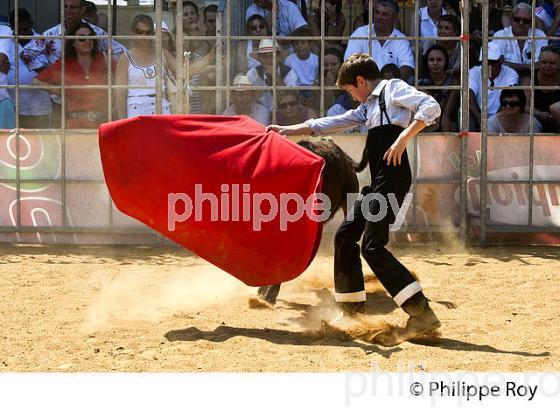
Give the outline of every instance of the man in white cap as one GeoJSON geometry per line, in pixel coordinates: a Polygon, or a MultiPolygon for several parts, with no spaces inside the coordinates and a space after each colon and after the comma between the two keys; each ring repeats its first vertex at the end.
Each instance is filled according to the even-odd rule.
{"type": "Polygon", "coordinates": [[[252,87],[253,85],[247,76],[237,75],[234,79],[232,93],[231,92],[232,103],[223,113],[223,115],[246,115],[265,126],[270,125],[270,111],[255,100],[255,90],[248,90],[247,87],[252,87]]]}
{"type": "MultiPolygon", "coordinates": [[[[273,74],[273,54],[276,53],[276,85],[283,86],[295,87],[300,85],[298,79],[297,74],[289,67],[283,63],[283,57],[281,53],[281,49],[277,42],[273,43],[272,39],[261,39],[257,52],[253,53],[253,57],[257,59],[261,63],[257,67],[253,68],[247,72],[247,76],[254,86],[272,86],[273,74]]],[[[258,100],[263,105],[270,111],[272,111],[272,91],[265,91],[258,100]]]]}
{"type": "MultiPolygon", "coordinates": [[[[499,46],[495,41],[491,41],[488,45],[488,60],[489,72],[488,87],[503,87],[517,85],[519,81],[519,76],[515,70],[503,64],[504,59],[499,46]]],[[[469,79],[470,97],[469,95],[470,127],[471,131],[476,131],[480,130],[480,126],[482,99],[482,65],[478,65],[469,70],[469,79]]],[[[488,89],[488,109],[486,114],[488,117],[495,114],[498,110],[500,106],[500,99],[501,89],[488,89]]]]}

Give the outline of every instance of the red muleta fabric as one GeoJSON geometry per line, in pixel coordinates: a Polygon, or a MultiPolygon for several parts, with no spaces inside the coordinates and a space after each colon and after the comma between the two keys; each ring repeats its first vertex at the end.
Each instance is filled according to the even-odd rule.
{"type": "MultiPolygon", "coordinates": [[[[250,184],[250,193],[271,193],[280,204],[280,193],[295,193],[305,200],[321,190],[321,178],[324,160],[274,132],[266,133],[264,126],[245,116],[175,115],[162,115],[131,118],[104,124],[99,128],[99,142],[104,175],[111,197],[119,210],[145,224],[251,286],[269,285],[287,281],[297,277],[308,267],[316,253],[322,232],[322,224],[304,215],[295,222],[289,222],[285,231],[280,230],[279,213],[271,222],[262,222],[260,231],[254,231],[252,220],[244,221],[243,184],[250,184]],[[194,208],[188,220],[176,223],[173,231],[168,230],[168,194],[184,193],[195,203],[195,187],[199,183],[202,193],[213,193],[220,203],[223,183],[229,185],[229,218],[221,218],[221,204],[217,221],[212,221],[210,201],[202,203],[202,220],[196,221],[194,208]],[[233,191],[235,184],[239,187],[239,221],[233,221],[232,205],[235,201],[233,191]]],[[[184,201],[178,201],[175,212],[180,215],[185,209],[184,201]]],[[[288,208],[289,213],[295,213],[295,201],[289,201],[288,208]]],[[[264,201],[261,208],[264,213],[268,212],[268,202],[264,201]]],[[[252,202],[247,208],[252,212],[252,202]]]]}

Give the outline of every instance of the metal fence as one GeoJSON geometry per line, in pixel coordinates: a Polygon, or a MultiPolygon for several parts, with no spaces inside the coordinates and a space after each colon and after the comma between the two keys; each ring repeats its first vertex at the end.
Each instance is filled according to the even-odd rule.
{"type": "MultiPolygon", "coordinates": [[[[461,36],[445,38],[461,41],[461,82],[455,86],[425,87],[418,86],[419,70],[415,70],[413,83],[421,89],[450,89],[460,93],[460,130],[450,133],[424,133],[414,138],[409,147],[413,175],[412,204],[400,233],[454,233],[464,240],[475,237],[483,247],[496,233],[560,233],[560,209],[557,198],[560,185],[560,161],[546,157],[546,153],[560,148],[557,136],[534,134],[532,125],[527,136],[510,135],[488,136],[487,115],[481,115],[481,134],[469,133],[469,74],[469,14],[461,13],[461,36]],[[512,157],[528,155],[516,168],[523,168],[515,177],[502,175],[493,164],[504,146],[512,157]],[[527,211],[526,219],[517,216],[508,219],[510,211],[516,214],[527,211]],[[545,172],[540,168],[537,176],[535,170],[542,165],[552,169],[545,172]],[[538,163],[545,155],[545,164],[538,163]],[[510,196],[515,199],[506,204],[510,196]]],[[[21,129],[16,111],[16,129],[0,133],[0,166],[0,186],[4,200],[0,200],[0,241],[75,242],[109,242],[119,234],[122,242],[135,241],[138,235],[146,237],[148,242],[161,241],[160,237],[122,215],[113,205],[105,187],[96,145],[96,131],[68,129],[63,113],[60,129],[21,129]],[[27,164],[33,156],[34,143],[43,161],[50,148],[55,165],[38,161],[32,165],[27,164]],[[46,202],[57,204],[51,210],[44,207],[46,202]]],[[[156,0],[142,10],[153,15],[156,27],[154,36],[142,36],[155,42],[157,75],[155,89],[157,113],[162,112],[164,74],[162,52],[162,20],[171,13],[177,35],[176,50],[177,82],[178,92],[174,103],[177,113],[189,113],[190,93],[199,91],[214,93],[216,113],[221,113],[230,104],[235,51],[240,41],[256,39],[243,33],[245,8],[251,1],[219,1],[216,36],[186,36],[183,24],[183,2],[177,1],[174,10],[169,2],[156,0]],[[215,85],[191,85],[189,55],[183,43],[195,40],[216,42],[215,85]]],[[[330,40],[348,40],[349,36],[333,37],[325,34],[325,6],[320,7],[321,32],[319,37],[294,37],[277,35],[277,3],[273,1],[271,39],[284,41],[307,39],[318,41],[322,74],[326,42],[330,40]]],[[[483,18],[482,75],[482,114],[488,110],[488,91],[495,88],[488,85],[488,18],[483,18]]],[[[115,85],[113,72],[108,69],[107,99],[109,121],[113,119],[114,93],[120,89],[133,89],[132,85],[115,85]]],[[[320,75],[318,85],[299,87],[319,94],[319,115],[326,114],[325,91],[336,89],[326,86],[324,76],[320,75]]],[[[278,93],[291,87],[277,85],[275,69],[271,86],[247,89],[272,92],[272,122],[276,121],[278,93]]],[[[347,135],[335,138],[345,149],[358,155],[364,138],[347,135]]],[[[113,55],[112,40],[130,41],[141,37],[122,33],[110,30],[108,35],[94,38],[108,40],[108,57],[113,55]]],[[[420,62],[420,41],[427,39],[412,35],[389,41],[410,41],[414,46],[416,68],[420,62]]],[[[101,9],[107,13],[108,27],[115,27],[117,6],[115,1],[101,9]]],[[[369,2],[369,28],[367,37],[353,37],[368,41],[370,53],[375,33],[372,29],[373,2],[369,2]]],[[[15,85],[2,87],[15,90],[14,101],[18,112],[20,92],[35,86],[20,85],[17,74],[15,85]]],[[[531,85],[515,87],[530,90],[532,124],[534,85],[536,61],[531,61],[531,85]]],[[[419,33],[419,3],[406,10],[413,13],[414,33],[419,33]]],[[[61,42],[62,62],[64,62],[65,39],[75,39],[63,32],[60,36],[48,37],[61,42]]],[[[62,90],[78,87],[65,84],[65,63],[61,67],[62,90]]],[[[16,12],[14,36],[10,37],[17,44],[20,39],[16,12]]],[[[60,0],[60,21],[64,21],[64,0],[60,0]]],[[[65,113],[66,95],[61,93],[61,112],[65,113]]],[[[482,2],[483,16],[488,16],[488,2],[482,2]]],[[[534,56],[536,35],[533,29],[531,35],[534,56]]],[[[464,0],[462,10],[469,10],[470,0],[464,0]]],[[[19,70],[19,59],[14,59],[15,71],[19,70]]],[[[100,86],[78,86],[83,90],[100,86]]],[[[273,52],[273,66],[278,62],[273,52]]],[[[535,27],[534,12],[531,27],[535,27]]],[[[20,1],[14,0],[16,10],[20,1]]]]}

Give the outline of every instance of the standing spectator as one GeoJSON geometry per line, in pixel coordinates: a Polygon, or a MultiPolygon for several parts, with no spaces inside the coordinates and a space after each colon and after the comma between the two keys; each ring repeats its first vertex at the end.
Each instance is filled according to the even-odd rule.
{"type": "MultiPolygon", "coordinates": [[[[273,72],[276,71],[276,85],[294,87],[299,85],[298,78],[295,72],[289,67],[282,63],[281,56],[282,51],[277,43],[274,45],[271,39],[264,39],[260,41],[258,50],[253,56],[260,61],[260,65],[248,71],[247,76],[253,85],[258,86],[272,86],[273,72]],[[275,69],[273,66],[273,53],[275,53],[277,63],[275,69]]],[[[258,101],[270,111],[272,111],[272,91],[264,91],[258,101]]]]}
{"type": "MultiPolygon", "coordinates": [[[[68,33],[82,38],[66,40],[64,65],[65,77],[65,85],[91,85],[108,86],[108,69],[112,68],[103,54],[98,49],[96,41],[90,37],[95,35],[95,31],[87,22],[80,22],[75,30],[68,33]]],[[[64,90],[65,94],[65,115],[67,128],[98,128],[100,124],[107,121],[107,89],[81,89],[69,88],[64,90]]],[[[33,80],[33,84],[42,86],[49,85],[62,85],[62,58],[38,74],[33,80]]],[[[50,91],[58,94],[62,93],[61,89],[50,91]]]]}
{"type": "MultiPolygon", "coordinates": [[[[560,0],[544,0],[544,4],[536,9],[535,13],[537,18],[536,23],[537,28],[543,30],[547,36],[560,36],[560,14],[558,11],[560,7],[560,0]]],[[[560,40],[551,40],[550,45],[557,47],[560,46],[560,40]]]]}
{"type": "MultiPolygon", "coordinates": [[[[61,40],[55,38],[33,39],[26,45],[21,53],[21,57],[27,66],[29,70],[33,70],[38,72],[53,64],[61,57],[61,40]]],[[[64,22],[46,30],[42,35],[45,36],[62,36],[63,27],[65,32],[74,32],[82,20],[82,17],[85,12],[86,3],[85,0],[64,0],[64,22]]],[[[113,55],[117,57],[126,50],[122,45],[113,40],[112,45],[113,55]]],[[[104,38],[96,42],[100,52],[108,52],[108,41],[104,38]]],[[[94,25],[89,24],[97,36],[107,36],[107,33],[102,29],[94,25]]]]}
{"type": "MultiPolygon", "coordinates": [[[[199,20],[200,19],[198,6],[193,1],[183,1],[183,27],[185,36],[200,36],[204,35],[199,20]]],[[[193,39],[186,39],[184,42],[184,49],[201,57],[205,56],[210,51],[205,40],[193,39]]]]}
{"type": "MultiPolygon", "coordinates": [[[[534,86],[535,86],[533,103],[534,105],[534,115],[541,123],[543,127],[543,132],[550,133],[560,131],[560,49],[550,46],[545,46],[541,51],[539,62],[539,68],[534,79],[534,86]],[[543,86],[556,87],[556,89],[538,89],[539,86],[543,86]]],[[[524,78],[521,85],[530,85],[530,78],[524,78]]],[[[529,96],[530,91],[526,90],[527,101],[530,101],[529,96]]],[[[528,112],[530,108],[528,104],[524,109],[528,112]]]]}
{"type": "Polygon", "coordinates": [[[277,123],[280,125],[290,125],[300,123],[312,118],[316,118],[316,112],[311,108],[303,106],[296,91],[285,91],[280,94],[278,106],[279,110],[277,114],[277,123]]]}
{"type": "MultiPolygon", "coordinates": [[[[51,99],[48,92],[41,90],[33,90],[19,89],[19,126],[22,128],[50,128],[51,99]]],[[[17,54],[19,59],[18,74],[19,85],[31,85],[34,79],[38,74],[34,71],[29,71],[19,56],[19,54],[31,39],[19,38],[18,50],[17,54]]],[[[21,36],[35,36],[39,35],[33,29],[34,23],[30,14],[25,8],[18,9],[18,34],[21,36]]],[[[16,85],[16,75],[15,70],[11,70],[8,79],[8,84],[12,85],[16,85]]],[[[12,26],[16,25],[14,11],[10,12],[10,22],[12,26]]],[[[14,102],[15,100],[15,89],[10,89],[9,92],[14,102]]]]}
{"type": "MultiPolygon", "coordinates": [[[[121,56],[118,61],[116,73],[116,83],[121,85],[144,86],[144,88],[124,89],[124,88],[116,90],[118,117],[123,118],[132,117],[140,115],[154,115],[156,111],[156,78],[158,71],[156,64],[156,53],[153,40],[140,37],[133,40],[133,47],[121,56]]],[[[133,34],[140,36],[154,36],[154,23],[151,16],[140,14],[134,17],[131,27],[133,34]]],[[[164,50],[163,63],[175,74],[175,63],[173,57],[168,51],[164,50]]],[[[162,114],[170,114],[170,102],[164,97],[162,101],[162,114]]],[[[165,81],[162,81],[162,92],[165,97],[165,81]]]]}
{"type": "MultiPolygon", "coordinates": [[[[346,20],[342,10],[342,0],[327,0],[324,2],[325,6],[325,24],[324,35],[327,36],[339,37],[344,35],[346,20]]],[[[309,16],[309,27],[313,36],[319,37],[321,34],[321,5],[323,4],[323,0],[319,0],[319,7],[313,14],[309,16]]],[[[343,52],[342,40],[325,40],[325,48],[336,48],[343,52]]]]}
{"type": "MultiPolygon", "coordinates": [[[[30,40],[20,53],[20,57],[30,71],[34,71],[39,72],[52,65],[61,58],[61,53],[62,47],[61,39],[55,38],[40,38],[30,40]]],[[[75,31],[81,22],[87,22],[81,18],[85,14],[86,0],[64,0],[64,21],[57,25],[48,29],[41,34],[44,36],[61,36],[63,32],[67,33],[75,31]]],[[[60,96],[51,93],[51,99],[53,100],[51,120],[51,127],[59,129],[61,117],[60,96]]],[[[112,45],[113,58],[117,58],[126,50],[121,44],[113,40],[112,45]]],[[[100,52],[108,53],[108,40],[101,39],[95,42],[100,52]]],[[[107,36],[107,33],[102,29],[94,25],[89,24],[97,36],[107,36]]]]}
{"type": "MultiPolygon", "coordinates": [[[[8,85],[8,73],[13,70],[11,61],[14,57],[15,52],[14,47],[14,40],[9,38],[0,39],[0,129],[11,129],[15,128],[15,111],[13,102],[9,94],[7,89],[2,87],[8,85]]],[[[4,16],[0,16],[0,36],[13,36],[13,31],[9,26],[8,19],[4,16]]]]}
{"type": "Polygon", "coordinates": [[[10,69],[10,63],[8,57],[4,52],[0,52],[0,129],[13,129],[16,125],[16,120],[15,122],[16,114],[14,104],[8,93],[7,89],[2,87],[8,85],[8,78],[7,76],[10,69]]]}
{"type": "Polygon", "coordinates": [[[89,23],[98,26],[99,18],[97,12],[97,8],[96,4],[91,1],[86,1],[85,10],[85,12],[83,18],[89,23]]]}
{"type": "MultiPolygon", "coordinates": [[[[412,50],[408,40],[398,40],[405,35],[397,30],[394,25],[394,17],[398,9],[395,0],[377,0],[374,4],[375,9],[373,23],[371,27],[374,36],[383,37],[395,37],[395,40],[391,39],[385,40],[372,39],[371,50],[372,48],[372,57],[380,69],[386,64],[393,63],[397,65],[401,71],[401,78],[408,80],[413,74],[415,65],[412,50]]],[[[354,31],[349,39],[347,48],[344,57],[346,61],[350,55],[357,53],[369,53],[368,40],[353,40],[352,37],[368,37],[368,33],[370,29],[370,25],[365,25],[354,31]]]]}
{"type": "Polygon", "coordinates": [[[276,1],[277,18],[276,25],[276,35],[283,36],[287,36],[295,30],[300,27],[307,25],[307,23],[297,6],[292,2],[288,0],[254,0],[253,4],[250,5],[246,11],[246,21],[254,14],[258,14],[266,18],[268,26],[272,29],[273,25],[271,20],[272,18],[272,13],[273,1],[276,1]]]}
{"type": "MultiPolygon", "coordinates": [[[[323,66],[324,70],[323,74],[325,87],[336,87],[336,81],[338,77],[338,73],[343,62],[343,58],[342,53],[335,48],[330,48],[325,50],[324,55],[324,62],[323,66]]],[[[324,107],[330,107],[334,104],[336,99],[342,94],[346,94],[343,91],[337,88],[338,89],[324,89],[324,107]]]]}
{"type": "MultiPolygon", "coordinates": [[[[419,86],[449,86],[458,84],[458,80],[453,74],[449,72],[449,58],[445,49],[438,44],[431,46],[423,57],[423,66],[422,75],[418,83],[419,86]]],[[[455,118],[458,111],[458,104],[459,100],[457,90],[444,89],[439,89],[423,90],[428,94],[433,96],[440,106],[442,114],[436,123],[424,129],[427,132],[435,132],[439,131],[448,132],[457,130],[455,118]]]]}
{"type": "Polygon", "coordinates": [[[231,92],[232,104],[223,113],[223,115],[246,115],[265,126],[270,124],[270,111],[256,101],[255,94],[257,93],[253,90],[248,90],[243,88],[254,86],[246,75],[237,75],[234,79],[232,93],[231,92]]]}
{"type": "MultiPolygon", "coordinates": [[[[498,45],[495,41],[491,41],[488,45],[488,58],[489,72],[488,87],[505,87],[519,84],[519,76],[515,70],[503,64],[503,56],[498,45]]],[[[469,111],[471,116],[470,123],[471,132],[480,130],[480,124],[482,100],[482,65],[469,69],[469,111]]],[[[492,116],[497,112],[500,106],[499,97],[501,89],[488,89],[488,107],[487,116],[492,116]]]]}
{"type": "MultiPolygon", "coordinates": [[[[420,22],[419,26],[420,30],[420,37],[434,37],[438,36],[438,30],[437,25],[440,17],[447,14],[447,12],[443,7],[443,0],[426,0],[426,6],[419,9],[419,18],[420,22]]],[[[424,54],[428,48],[426,39],[421,42],[423,49],[424,54]]]]}
{"type": "MultiPolygon", "coordinates": [[[[524,91],[517,89],[505,89],[501,91],[500,100],[500,111],[488,119],[488,134],[505,133],[530,134],[530,114],[525,112],[526,98],[524,91]]],[[[533,129],[535,133],[542,133],[542,126],[537,119],[533,119],[533,129]]]]}
{"type": "MultiPolygon", "coordinates": [[[[246,74],[248,70],[254,68],[260,64],[260,62],[252,56],[253,52],[258,49],[260,39],[256,38],[254,39],[240,41],[237,48],[236,71],[239,74],[246,74]]],[[[269,34],[269,30],[265,18],[260,15],[256,14],[248,19],[246,24],[247,36],[263,37],[269,34]]]]}
{"type": "MultiPolygon", "coordinates": [[[[530,74],[530,65],[532,60],[537,61],[539,57],[541,48],[548,44],[548,39],[539,39],[535,40],[535,55],[532,56],[532,38],[522,39],[513,38],[519,36],[533,36],[531,27],[532,21],[532,7],[525,3],[519,3],[512,9],[512,25],[502,30],[495,32],[493,37],[513,37],[510,39],[497,39],[492,41],[499,45],[501,54],[504,56],[506,65],[516,70],[520,76],[525,76],[530,74]]],[[[535,29],[535,37],[546,37],[545,33],[539,29],[535,29]]]]}

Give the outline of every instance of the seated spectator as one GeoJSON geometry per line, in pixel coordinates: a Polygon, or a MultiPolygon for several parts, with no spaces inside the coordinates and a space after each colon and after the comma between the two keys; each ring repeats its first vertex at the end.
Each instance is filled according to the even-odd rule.
{"type": "MultiPolygon", "coordinates": [[[[257,59],[253,58],[252,53],[257,50],[260,39],[256,38],[257,39],[244,40],[240,41],[237,48],[236,67],[236,72],[239,73],[246,74],[248,70],[254,68],[260,64],[260,63],[257,59]]],[[[256,14],[248,18],[246,25],[246,35],[251,36],[260,37],[265,36],[270,34],[265,18],[260,15],[256,14]]]]}
{"type": "MultiPolygon", "coordinates": [[[[534,105],[534,115],[541,123],[543,127],[543,132],[550,133],[560,131],[560,49],[550,46],[545,46],[541,51],[539,62],[539,68],[534,79],[534,86],[535,86],[533,103],[534,105]],[[557,87],[557,89],[538,89],[539,86],[550,86],[557,87]]],[[[530,78],[524,78],[521,85],[530,85],[530,78]]],[[[527,101],[530,101],[529,96],[531,91],[527,90],[526,93],[527,101]]],[[[527,105],[524,111],[529,111],[529,105],[527,105]]]]}
{"type": "MultiPolygon", "coordinates": [[[[325,0],[325,23],[324,36],[338,37],[343,36],[346,22],[345,17],[342,11],[342,0],[325,0]]],[[[319,0],[319,8],[315,10],[313,14],[309,16],[309,27],[313,36],[319,37],[321,34],[321,6],[324,0],[319,0]]],[[[325,40],[325,48],[337,48],[339,51],[344,52],[344,48],[342,45],[342,40],[325,40]]]]}
{"type": "Polygon", "coordinates": [[[316,112],[312,109],[301,104],[298,94],[294,91],[285,91],[280,93],[279,101],[278,105],[279,109],[277,113],[277,124],[282,125],[291,125],[303,122],[309,119],[317,118],[316,112]]]}
{"type": "MultiPolygon", "coordinates": [[[[536,21],[536,27],[545,32],[547,36],[560,36],[560,14],[558,11],[560,7],[560,0],[544,0],[544,4],[536,9],[535,14],[537,18],[536,21]]],[[[560,47],[560,40],[551,40],[549,44],[556,47],[560,47]]]]}
{"type": "MultiPolygon", "coordinates": [[[[505,87],[519,84],[519,76],[515,70],[503,64],[503,56],[498,44],[492,40],[488,45],[488,64],[489,72],[488,87],[505,87]]],[[[482,100],[482,65],[469,69],[469,93],[470,131],[480,131],[480,124],[482,100]]],[[[501,89],[488,89],[488,107],[487,116],[493,116],[498,110],[500,105],[499,98],[501,89]]]]}
{"type": "MultiPolygon", "coordinates": [[[[359,104],[357,101],[353,100],[349,94],[345,92],[338,97],[335,102],[334,105],[329,108],[327,112],[327,116],[333,116],[343,114],[349,110],[357,108],[359,104]]],[[[362,126],[357,126],[347,131],[347,132],[352,133],[357,132],[364,133],[368,133],[368,128],[364,125],[360,125],[362,126]]]]}
{"type": "MultiPolygon", "coordinates": [[[[352,24],[352,31],[354,31],[360,27],[369,24],[369,6],[370,0],[361,0],[362,4],[362,13],[355,18],[352,24]]],[[[394,16],[394,26],[397,30],[401,31],[401,26],[398,13],[399,13],[398,3],[396,3],[397,11],[394,16]]],[[[374,0],[373,9],[375,12],[375,0],[374,0]]]]}
{"type": "MultiPolygon", "coordinates": [[[[351,34],[344,57],[345,61],[351,55],[355,53],[369,53],[368,39],[355,40],[351,37],[368,37],[369,29],[373,30],[373,35],[381,37],[404,37],[404,34],[397,30],[394,25],[394,17],[398,10],[398,6],[394,0],[377,0],[374,4],[375,12],[372,26],[367,25],[360,27],[351,34]]],[[[371,50],[371,55],[380,69],[386,64],[393,63],[397,65],[401,71],[401,78],[408,80],[413,74],[415,65],[412,50],[409,41],[405,40],[380,40],[376,39],[372,39],[371,50]]]]}
{"type": "MultiPolygon", "coordinates": [[[[84,22],[80,22],[76,30],[67,34],[83,38],[66,39],[64,68],[65,74],[65,85],[93,85],[108,86],[108,70],[112,68],[103,54],[99,51],[96,43],[97,39],[90,38],[96,35],[92,27],[84,22]]],[[[98,128],[100,124],[107,121],[107,89],[84,89],[66,88],[65,93],[65,115],[67,128],[98,128]]],[[[51,85],[60,85],[62,81],[62,59],[39,73],[33,80],[33,84],[42,86],[51,85]]],[[[48,90],[59,95],[63,93],[61,89],[48,90]]]]}
{"type": "MultiPolygon", "coordinates": [[[[526,134],[530,134],[530,114],[525,112],[526,98],[524,91],[517,89],[505,89],[501,91],[500,100],[500,111],[488,119],[488,133],[497,134],[505,133],[526,134]]],[[[533,122],[533,127],[534,133],[542,133],[542,126],[538,120],[534,117],[533,122]]]]}
{"type": "Polygon", "coordinates": [[[84,17],[83,15],[84,20],[89,23],[95,25],[99,27],[98,23],[99,19],[97,12],[97,8],[96,4],[91,1],[86,1],[85,8],[84,17]]]}
{"type": "MultiPolygon", "coordinates": [[[[50,128],[51,100],[48,92],[41,90],[19,89],[19,124],[20,128],[50,128]]],[[[35,36],[39,35],[33,29],[33,21],[31,15],[26,9],[20,8],[18,11],[18,34],[21,36],[35,36]]],[[[18,77],[18,85],[31,85],[33,80],[37,75],[36,71],[29,71],[19,56],[18,77]]],[[[16,85],[16,74],[15,70],[10,70],[8,77],[8,84],[12,85],[16,85]]],[[[30,39],[19,37],[18,52],[18,56],[30,39]]],[[[12,26],[16,25],[14,11],[10,12],[10,22],[12,26]]],[[[9,89],[9,94],[14,102],[16,89],[9,89]]]]}
{"type": "Polygon", "coordinates": [[[297,6],[292,2],[288,0],[254,0],[253,4],[250,5],[246,11],[246,21],[254,14],[258,14],[262,16],[266,19],[268,25],[271,29],[275,26],[272,23],[272,9],[273,1],[277,2],[276,11],[277,9],[276,35],[281,36],[287,36],[298,28],[307,25],[307,23],[297,6]]]}
{"type": "MultiPolygon", "coordinates": [[[[443,6],[443,0],[426,0],[426,6],[419,8],[419,21],[420,37],[434,37],[438,36],[438,29],[437,25],[440,17],[447,14],[447,12],[443,6]]],[[[425,53],[429,46],[428,44],[428,40],[421,41],[422,47],[422,52],[425,53]]]]}
{"type": "MultiPolygon", "coordinates": [[[[446,51],[449,57],[449,71],[459,75],[461,68],[461,44],[460,40],[447,40],[439,39],[435,41],[428,41],[426,50],[435,44],[442,46],[446,51]]],[[[437,37],[459,37],[461,28],[460,23],[456,16],[449,14],[439,17],[437,28],[437,37]]]]}
{"type": "MultiPolygon", "coordinates": [[[[247,76],[254,86],[272,86],[273,74],[273,54],[276,53],[276,85],[295,87],[299,85],[298,79],[296,73],[282,62],[282,51],[278,44],[273,44],[272,39],[264,39],[260,41],[258,51],[252,55],[261,63],[257,67],[253,68],[247,72],[247,76]]],[[[258,101],[270,111],[272,111],[272,91],[264,91],[258,101]]]]}
{"type": "MultiPolygon", "coordinates": [[[[292,40],[292,45],[295,50],[295,52],[287,56],[284,61],[284,64],[292,69],[296,73],[298,80],[299,86],[312,86],[316,84],[319,67],[319,57],[315,54],[311,52],[312,48],[312,41],[307,39],[296,40],[292,40]]],[[[293,32],[291,36],[300,37],[310,37],[311,33],[307,27],[300,27],[293,32]]],[[[305,104],[312,104],[311,100],[313,99],[314,93],[312,90],[300,90],[300,96],[305,99],[305,104]]]]}
{"type": "Polygon", "coordinates": [[[14,104],[8,93],[8,89],[1,87],[8,85],[8,73],[10,69],[10,63],[8,57],[5,53],[1,52],[0,51],[0,129],[12,129],[16,127],[16,114],[14,104]]]}
{"type": "Polygon", "coordinates": [[[237,75],[233,81],[233,87],[231,94],[232,104],[223,113],[223,115],[246,115],[265,126],[270,125],[270,111],[256,101],[255,95],[256,91],[243,89],[246,87],[250,87],[253,85],[247,76],[237,75]]]}
{"type": "MultiPolygon", "coordinates": [[[[421,76],[418,82],[418,86],[449,86],[458,84],[458,78],[453,74],[449,72],[449,58],[445,49],[441,46],[436,44],[429,48],[423,58],[423,64],[421,76]]],[[[435,132],[439,131],[448,132],[457,130],[456,120],[455,120],[458,110],[458,106],[459,100],[457,91],[448,89],[427,89],[423,91],[433,96],[439,104],[441,108],[441,114],[436,123],[424,129],[425,132],[435,132]]]]}
{"type": "MultiPolygon", "coordinates": [[[[144,86],[144,88],[125,89],[121,88],[116,90],[118,118],[128,118],[140,115],[156,115],[156,78],[157,74],[155,45],[153,40],[140,37],[133,40],[133,44],[129,51],[120,57],[118,61],[116,75],[116,83],[121,85],[144,86]]],[[[133,34],[140,36],[154,36],[154,23],[151,16],[141,14],[134,17],[131,26],[133,34]]],[[[175,62],[173,57],[168,51],[164,50],[163,63],[175,74],[175,62]]],[[[170,114],[170,103],[165,97],[165,80],[162,84],[163,97],[161,110],[163,114],[170,114]]]]}
{"type": "MultiPolygon", "coordinates": [[[[336,83],[339,71],[343,62],[343,58],[342,53],[335,48],[330,48],[325,50],[324,55],[324,62],[323,66],[324,70],[323,75],[324,87],[336,87],[336,83]]],[[[329,107],[333,105],[335,101],[344,91],[337,89],[324,89],[324,106],[329,107]]]]}
{"type": "MultiPolygon", "coordinates": [[[[512,38],[518,36],[532,36],[531,24],[532,22],[532,7],[525,3],[519,3],[512,9],[512,26],[494,33],[494,37],[513,37],[510,39],[497,39],[492,41],[499,45],[501,53],[504,57],[505,64],[517,71],[520,76],[526,76],[530,74],[530,66],[532,59],[538,60],[541,48],[548,44],[548,39],[539,39],[535,40],[535,55],[532,57],[532,42],[531,38],[523,39],[512,38]]],[[[537,28],[534,36],[541,37],[545,37],[545,33],[537,28]]]]}
{"type": "Polygon", "coordinates": [[[380,71],[380,77],[383,79],[401,79],[400,74],[401,76],[400,70],[397,65],[390,63],[392,64],[386,64],[380,71]]]}

